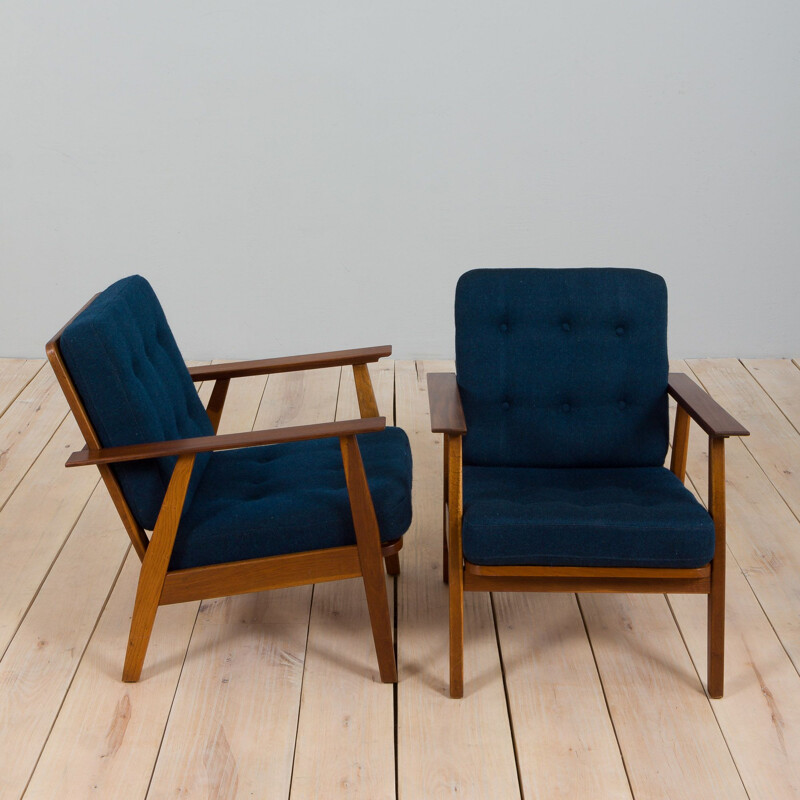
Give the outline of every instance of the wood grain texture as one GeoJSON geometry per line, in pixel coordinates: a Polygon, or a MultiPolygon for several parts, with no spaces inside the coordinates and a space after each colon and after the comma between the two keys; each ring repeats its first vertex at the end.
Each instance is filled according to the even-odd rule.
{"type": "Polygon", "coordinates": [[[95,471],[68,471],[63,468],[64,455],[80,444],[81,436],[73,419],[68,416],[28,471],[0,513],[0,655],[4,652],[59,552],[72,531],[99,479],[95,471]]]}
{"type": "Polygon", "coordinates": [[[188,370],[194,380],[216,380],[222,378],[233,378],[335,367],[374,362],[381,358],[391,356],[392,348],[388,345],[300,355],[249,361],[215,363],[209,366],[193,367],[188,370]]]}
{"type": "Polygon", "coordinates": [[[3,507],[26,473],[31,464],[44,448],[67,414],[68,408],[51,371],[42,369],[32,379],[0,418],[0,508],[3,507]]]}
{"type": "MultiPolygon", "coordinates": [[[[645,595],[593,595],[580,595],[580,604],[635,798],[685,800],[708,798],[745,799],[747,795],[713,713],[664,597],[645,595]]],[[[698,598],[694,600],[704,606],[706,600],[698,598]]]]}
{"type": "Polygon", "coordinates": [[[748,430],[741,424],[715,400],[685,374],[679,373],[670,373],[669,377],[668,388],[669,393],[701,427],[708,435],[716,437],[735,436],[749,436],[748,430]]]}
{"type": "MultiPolygon", "coordinates": [[[[735,558],[730,558],[727,567],[726,636],[726,700],[711,703],[750,798],[794,797],[800,795],[800,772],[795,754],[800,748],[800,677],[777,636],[778,626],[774,628],[764,612],[770,607],[755,597],[754,587],[762,588],[758,579],[752,587],[748,582],[761,571],[749,571],[747,580],[735,558]]],[[[670,596],[669,601],[698,673],[702,676],[707,670],[706,615],[696,600],[670,596]]],[[[753,478],[740,465],[746,466],[748,461],[731,458],[737,449],[728,446],[728,543],[732,552],[739,548],[749,557],[748,548],[742,548],[736,538],[736,530],[758,513],[758,503],[740,504],[737,498],[740,484],[751,490],[753,478]]],[[[699,498],[707,496],[706,455],[697,445],[690,454],[689,479],[699,498]]],[[[777,495],[759,470],[764,485],[755,487],[765,494],[777,495]]],[[[755,533],[764,532],[763,520],[759,516],[755,533]]],[[[776,577],[773,571],[766,577],[776,577]]]]}
{"type": "Polygon", "coordinates": [[[195,460],[194,454],[188,454],[178,457],[143,561],[135,600],[128,645],[122,675],[123,682],[137,682],[140,676],[165,579],[195,460]]]}
{"type": "Polygon", "coordinates": [[[430,414],[431,428],[433,432],[461,435],[467,432],[466,424],[455,373],[428,373],[428,389],[430,404],[430,414]]]}
{"type": "MultiPolygon", "coordinates": [[[[721,359],[690,363],[698,379],[709,383],[721,399],[733,409],[747,409],[752,435],[746,439],[728,441],[726,451],[727,468],[728,544],[796,667],[800,671],[800,502],[800,482],[796,465],[800,462],[800,437],[784,415],[738,361],[721,359]]],[[[703,499],[707,499],[707,480],[702,463],[708,448],[698,443],[690,447],[688,470],[703,499]]]]}
{"type": "MultiPolygon", "coordinates": [[[[310,586],[203,601],[147,798],[169,798],[182,795],[208,797],[288,797],[312,591],[310,586]]],[[[255,420],[256,426],[303,425],[333,419],[340,369],[269,376],[255,420]]],[[[222,423],[226,420],[242,381],[232,382],[222,423]]]]}
{"type": "Polygon", "coordinates": [[[360,568],[357,548],[351,546],[240,561],[187,569],[168,573],[165,580],[160,602],[164,604],[183,602],[200,597],[209,598],[305,585],[311,583],[340,580],[360,576],[360,568]]]}
{"type": "Polygon", "coordinates": [[[96,450],[84,449],[71,455],[65,466],[72,467],[105,464],[170,456],[177,456],[250,447],[359,434],[382,431],[385,426],[385,419],[380,417],[346,421],[319,423],[290,427],[188,438],[96,450]]]}
{"type": "Polygon", "coordinates": [[[606,705],[602,687],[574,594],[515,594],[497,593],[493,597],[510,713],[513,726],[520,776],[525,797],[545,800],[583,798],[630,799],[631,795],[620,751],[606,705]]]}
{"type": "MultiPolygon", "coordinates": [[[[91,797],[141,800],[145,796],[168,717],[199,605],[197,601],[160,609],[155,623],[141,680],[137,683],[120,682],[120,659],[127,645],[131,610],[133,606],[140,566],[138,557],[131,551],[87,648],[25,794],[26,800],[49,800],[56,797],[91,797]]],[[[116,537],[125,540],[120,531],[116,537]]]]}
{"type": "Polygon", "coordinates": [[[104,604],[118,574],[129,545],[125,536],[120,534],[118,517],[103,487],[98,486],[0,662],[0,686],[2,690],[2,712],[0,716],[0,754],[14,754],[12,758],[4,757],[0,778],[0,798],[19,798],[32,772],[60,708],[104,604]]]}
{"type": "Polygon", "coordinates": [[[431,434],[426,372],[452,369],[451,363],[396,362],[397,423],[409,434],[414,458],[414,519],[403,554],[403,572],[398,584],[398,658],[400,679],[397,692],[398,792],[400,798],[435,798],[455,796],[512,800],[520,797],[513,746],[489,595],[485,594],[465,596],[465,685],[468,690],[464,700],[451,700],[448,689],[448,589],[442,582],[441,545],[438,530],[441,511],[441,438],[431,434]]]}
{"type": "Polygon", "coordinates": [[[769,396],[783,415],[787,417],[796,430],[800,431],[800,369],[795,361],[788,359],[742,359],[741,362],[748,371],[769,396]]]}
{"type": "Polygon", "coordinates": [[[45,362],[41,359],[0,358],[0,416],[4,413],[27,385],[42,368],[45,362]]]}
{"type": "MultiPolygon", "coordinates": [[[[800,524],[761,467],[741,441],[728,440],[725,452],[727,468],[726,492],[727,506],[727,536],[729,552],[738,564],[796,669],[800,672],[800,524]]],[[[708,478],[705,467],[708,457],[708,443],[704,436],[689,447],[688,474],[699,497],[706,503],[708,498],[708,478]]],[[[770,458],[771,447],[769,441],[763,447],[765,457],[770,458]]]]}
{"type": "Polygon", "coordinates": [[[361,417],[375,417],[379,416],[377,401],[375,395],[373,386],[368,368],[366,364],[359,364],[352,367],[358,402],[358,410],[361,417]]]}
{"type": "MultiPolygon", "coordinates": [[[[314,589],[291,789],[292,800],[359,798],[366,800],[388,800],[395,797],[394,710],[394,687],[380,681],[362,580],[317,584],[314,589]]],[[[381,362],[369,367],[379,410],[392,422],[394,383],[394,362],[381,362]]],[[[358,412],[358,400],[354,380],[348,369],[342,369],[335,417],[349,419],[358,412]]],[[[393,582],[390,578],[389,604],[394,619],[394,599],[393,582]]]]}

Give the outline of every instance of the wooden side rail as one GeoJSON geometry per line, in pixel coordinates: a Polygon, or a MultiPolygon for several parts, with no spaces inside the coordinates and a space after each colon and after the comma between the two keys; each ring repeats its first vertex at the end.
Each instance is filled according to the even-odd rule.
{"type": "Polygon", "coordinates": [[[369,417],[360,419],[263,430],[174,440],[110,448],[92,449],[85,448],[72,454],[66,462],[67,467],[108,464],[118,462],[183,455],[323,438],[340,437],[382,431],[386,426],[385,417],[369,417]]]}
{"type": "Polygon", "coordinates": [[[189,368],[189,373],[194,381],[225,379],[286,372],[307,370],[338,366],[367,364],[391,355],[392,349],[391,345],[380,346],[256,360],[197,366],[189,368]]]}

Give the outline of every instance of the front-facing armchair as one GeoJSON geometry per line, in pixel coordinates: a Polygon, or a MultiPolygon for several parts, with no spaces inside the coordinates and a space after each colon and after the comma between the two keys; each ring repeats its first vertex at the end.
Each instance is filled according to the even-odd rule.
{"type": "Polygon", "coordinates": [[[711,697],[723,696],[725,569],[725,507],[724,438],[748,432],[684,374],[667,374],[667,290],[662,277],[634,269],[501,269],[471,271],[462,276],[455,291],[456,374],[429,374],[432,431],[444,433],[444,562],[450,597],[450,693],[455,698],[463,695],[463,591],[679,592],[708,594],[708,692],[711,697]],[[708,512],[684,486],[690,417],[709,435],[709,505],[708,512]],[[664,466],[669,444],[668,401],[670,394],[678,402],[670,469],[664,466]]]}

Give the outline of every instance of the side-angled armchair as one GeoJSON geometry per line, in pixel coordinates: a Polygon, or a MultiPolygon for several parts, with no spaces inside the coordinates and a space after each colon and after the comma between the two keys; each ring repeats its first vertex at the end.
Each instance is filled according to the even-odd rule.
{"type": "Polygon", "coordinates": [[[122,680],[139,680],[158,605],[362,576],[382,681],[397,681],[383,560],[390,574],[399,574],[398,552],[411,521],[411,451],[404,431],[389,426],[379,414],[366,364],[391,354],[390,346],[197,367],[187,369],[153,290],[146,280],[136,275],[117,282],[91,300],[46,346],[47,355],[87,444],[67,460],[67,467],[97,466],[142,564],[122,680]],[[221,435],[216,434],[230,381],[238,377],[347,365],[353,365],[361,419],[221,435]],[[214,381],[207,409],[202,404],[193,383],[214,381]]]}
{"type": "Polygon", "coordinates": [[[749,433],[685,374],[667,374],[667,289],[662,277],[644,271],[627,269],[502,269],[470,271],[461,277],[455,293],[456,373],[428,375],[432,431],[444,433],[444,580],[450,584],[450,694],[463,696],[463,591],[668,592],[708,595],[708,694],[715,699],[723,695],[725,592],[725,438],[749,433]],[[707,511],[684,486],[690,420],[694,420],[709,436],[709,502],[707,511]],[[669,444],[668,396],[677,401],[670,469],[664,466],[669,444]]]}

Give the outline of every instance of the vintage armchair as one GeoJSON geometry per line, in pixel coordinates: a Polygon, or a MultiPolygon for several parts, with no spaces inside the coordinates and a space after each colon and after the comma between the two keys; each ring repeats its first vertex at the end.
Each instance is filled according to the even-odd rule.
{"type": "Polygon", "coordinates": [[[67,467],[96,464],[142,564],[122,680],[139,680],[158,605],[362,576],[382,681],[398,680],[382,559],[390,574],[399,574],[398,552],[411,520],[411,452],[406,434],[380,418],[366,364],[392,353],[389,346],[186,368],[155,293],[145,279],[136,275],[119,281],[95,297],[47,344],[46,352],[87,445],[68,459],[67,467]],[[215,435],[231,378],[342,365],[353,366],[361,419],[222,435],[215,435]],[[202,404],[192,382],[214,381],[207,410],[202,404]]]}
{"type": "Polygon", "coordinates": [[[723,695],[725,572],[725,438],[749,433],[685,374],[667,374],[667,289],[661,276],[634,269],[501,269],[469,271],[459,279],[455,300],[456,374],[435,373],[428,376],[432,431],[444,433],[444,580],[450,584],[450,694],[463,696],[463,591],[671,592],[708,594],[708,694],[716,698],[723,695]],[[708,512],[684,486],[690,417],[709,435],[709,503],[708,512]],[[670,469],[663,467],[668,448],[668,395],[677,401],[670,469]]]}

